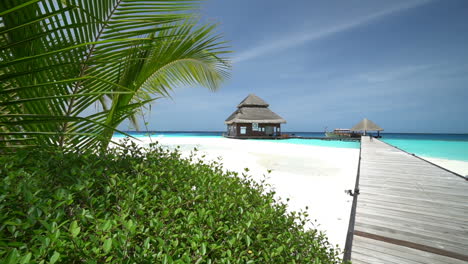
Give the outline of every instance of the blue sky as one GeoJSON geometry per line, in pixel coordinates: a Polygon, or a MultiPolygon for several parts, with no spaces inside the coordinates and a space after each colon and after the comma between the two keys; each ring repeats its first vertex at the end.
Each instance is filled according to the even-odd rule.
{"type": "MultiPolygon", "coordinates": [[[[349,128],[366,116],[389,132],[413,132],[468,133],[468,0],[359,0],[335,1],[289,0],[208,0],[203,3],[200,12],[202,20],[209,23],[219,23],[219,30],[231,46],[233,65],[232,76],[218,92],[211,92],[201,87],[182,87],[172,92],[172,99],[162,99],[153,104],[151,112],[146,114],[145,119],[149,124],[148,129],[161,131],[176,130],[221,131],[225,129],[224,120],[235,110],[235,106],[250,93],[254,93],[270,103],[270,108],[288,121],[282,131],[323,131],[324,127],[333,128],[349,128]]],[[[128,124],[124,123],[120,128],[128,130],[128,124]]]]}

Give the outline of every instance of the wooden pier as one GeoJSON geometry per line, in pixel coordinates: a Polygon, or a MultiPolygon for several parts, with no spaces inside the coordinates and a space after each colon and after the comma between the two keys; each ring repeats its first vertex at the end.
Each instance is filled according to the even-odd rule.
{"type": "Polygon", "coordinates": [[[378,140],[367,137],[363,137],[361,141],[361,153],[355,192],[358,188],[358,195],[354,195],[353,207],[345,250],[344,260],[350,260],[354,263],[370,263],[374,264],[383,263],[446,263],[454,264],[468,263],[468,181],[461,176],[446,170],[378,140]]]}

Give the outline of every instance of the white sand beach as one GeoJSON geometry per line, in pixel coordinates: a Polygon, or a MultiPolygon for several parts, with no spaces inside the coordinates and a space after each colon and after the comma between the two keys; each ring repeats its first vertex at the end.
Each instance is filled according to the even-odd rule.
{"type": "MultiPolygon", "coordinates": [[[[359,155],[359,149],[324,147],[283,143],[248,140],[241,140],[222,138],[178,137],[153,137],[152,142],[157,141],[161,144],[174,148],[179,145],[183,155],[188,155],[195,146],[199,151],[200,155],[206,155],[204,159],[215,160],[220,156],[226,169],[240,173],[244,172],[244,168],[249,168],[249,173],[255,179],[259,181],[267,177],[267,182],[272,185],[277,193],[277,197],[285,201],[289,198],[289,210],[305,210],[307,205],[310,219],[316,220],[315,227],[325,232],[333,245],[338,245],[343,251],[347,232],[352,201],[352,197],[344,192],[348,189],[354,189],[359,155]],[[266,172],[271,169],[270,175],[266,172]]],[[[149,138],[144,138],[140,143],[144,145],[150,142],[149,138]]]]}
{"type": "Polygon", "coordinates": [[[430,157],[426,157],[422,156],[421,158],[431,162],[449,170],[459,174],[463,176],[468,177],[468,163],[467,161],[453,160],[443,159],[430,157]]]}

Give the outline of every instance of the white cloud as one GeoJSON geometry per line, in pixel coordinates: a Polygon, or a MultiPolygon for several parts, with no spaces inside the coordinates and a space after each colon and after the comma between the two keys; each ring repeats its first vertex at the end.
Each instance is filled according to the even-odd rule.
{"type": "Polygon", "coordinates": [[[272,53],[306,43],[307,42],[324,38],[371,22],[378,19],[416,7],[426,4],[433,0],[414,0],[412,1],[407,1],[403,4],[398,5],[357,18],[319,30],[314,29],[312,32],[308,31],[292,34],[288,36],[282,36],[280,40],[274,41],[261,45],[252,48],[243,52],[241,52],[234,58],[234,62],[236,63],[249,60],[261,56],[272,53]]]}
{"type": "Polygon", "coordinates": [[[412,76],[416,74],[424,72],[431,68],[435,65],[427,64],[422,65],[414,65],[402,66],[398,68],[394,69],[389,69],[378,71],[371,72],[358,75],[358,79],[366,81],[371,83],[384,82],[388,82],[412,76]]]}

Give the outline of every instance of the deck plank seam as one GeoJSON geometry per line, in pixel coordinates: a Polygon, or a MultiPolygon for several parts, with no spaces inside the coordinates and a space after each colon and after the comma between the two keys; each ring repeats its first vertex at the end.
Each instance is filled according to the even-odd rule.
{"type": "Polygon", "coordinates": [[[397,245],[411,248],[431,253],[444,256],[461,260],[468,261],[468,255],[461,254],[437,248],[408,241],[391,238],[364,232],[358,230],[354,230],[354,235],[376,240],[397,245]]]}

